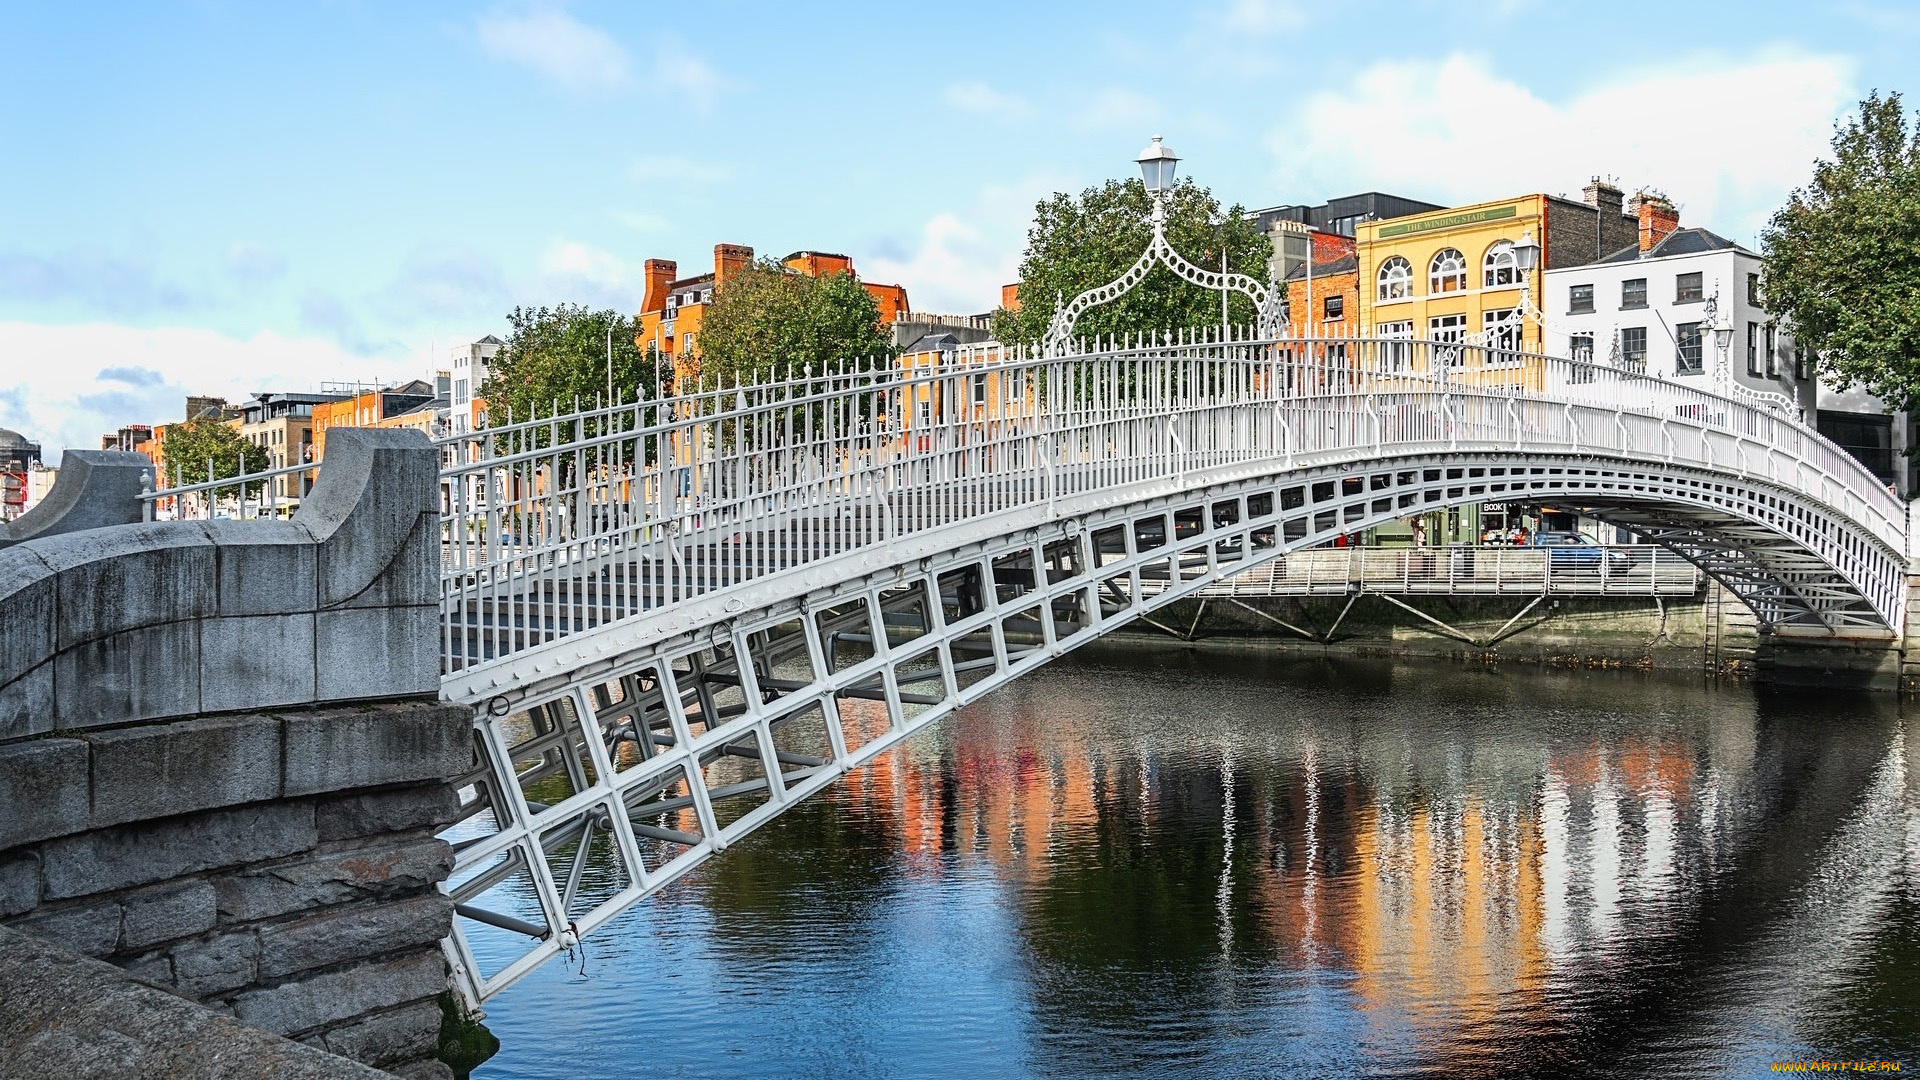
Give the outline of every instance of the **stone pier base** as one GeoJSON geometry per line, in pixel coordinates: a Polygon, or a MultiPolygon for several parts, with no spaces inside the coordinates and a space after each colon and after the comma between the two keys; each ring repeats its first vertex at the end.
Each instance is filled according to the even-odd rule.
{"type": "Polygon", "coordinates": [[[469,766],[468,711],[417,700],[209,716],[54,734],[0,746],[0,924],[118,966],[135,978],[251,1026],[408,1076],[447,1076],[435,1055],[447,971],[440,944],[451,928],[451,901],[435,887],[451,871],[451,848],[433,833],[453,818],[457,802],[445,779],[469,766]]]}

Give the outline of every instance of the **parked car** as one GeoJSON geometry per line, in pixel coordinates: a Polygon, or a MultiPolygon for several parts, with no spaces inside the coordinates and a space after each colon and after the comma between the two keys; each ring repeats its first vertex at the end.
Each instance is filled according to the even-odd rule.
{"type": "Polygon", "coordinates": [[[1619,573],[1630,569],[1636,561],[1632,553],[1601,547],[1582,534],[1570,531],[1544,531],[1535,535],[1532,546],[1546,549],[1550,567],[1556,571],[1588,571],[1598,573],[1604,567],[1608,573],[1619,573]]]}

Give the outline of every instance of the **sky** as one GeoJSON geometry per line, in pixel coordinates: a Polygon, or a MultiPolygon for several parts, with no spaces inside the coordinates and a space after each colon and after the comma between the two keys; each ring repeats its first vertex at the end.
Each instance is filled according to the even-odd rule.
{"type": "Polygon", "coordinates": [[[1651,9],[1524,0],[1308,3],[1297,0],[1199,0],[1185,4],[875,4],[552,2],[420,3],[320,0],[40,4],[0,3],[0,423],[56,449],[91,446],[118,425],[179,420],[185,394],[315,390],[325,381],[407,379],[441,368],[451,346],[504,330],[512,308],[572,302],[636,312],[645,258],[675,258],[684,276],[709,270],[715,243],[743,243],[771,256],[807,248],[849,253],[864,279],[903,284],[916,311],[988,311],[1015,273],[1036,201],[1135,173],[1132,159],[1155,133],[1182,154],[1182,173],[1249,209],[1377,190],[1448,204],[1540,191],[1574,194],[1595,174],[1669,193],[1684,219],[1753,246],[1766,219],[1826,151],[1834,124],[1873,88],[1920,94],[1920,8],[1905,4],[1682,3],[1651,9]]]}

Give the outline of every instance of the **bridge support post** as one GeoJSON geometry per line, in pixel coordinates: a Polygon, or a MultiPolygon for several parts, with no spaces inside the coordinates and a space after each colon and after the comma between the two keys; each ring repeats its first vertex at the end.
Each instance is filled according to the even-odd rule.
{"type": "MultiPolygon", "coordinates": [[[[108,961],[142,982],[269,1033],[410,1076],[448,1076],[435,1056],[449,974],[441,942],[451,930],[452,903],[437,887],[452,869],[452,849],[435,835],[459,810],[448,781],[472,764],[470,712],[438,704],[438,455],[418,432],[342,430],[332,437],[318,484],[292,521],[185,521],[118,525],[46,536],[0,550],[0,923],[58,948],[108,961]]],[[[51,1050],[112,1033],[70,1029],[58,1038],[32,1037],[59,1013],[0,1002],[0,1028],[27,1033],[0,1049],[0,1075],[54,1075],[65,1069],[51,1050]]],[[[0,968],[43,961],[45,950],[0,935],[0,968]]]]}

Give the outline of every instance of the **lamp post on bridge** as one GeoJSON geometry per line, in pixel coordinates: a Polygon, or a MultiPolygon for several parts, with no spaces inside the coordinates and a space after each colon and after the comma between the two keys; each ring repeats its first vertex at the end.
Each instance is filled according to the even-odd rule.
{"type": "Polygon", "coordinates": [[[1224,263],[1221,271],[1208,271],[1189,262],[1174,249],[1166,238],[1167,201],[1175,185],[1178,156],[1157,134],[1136,159],[1150,202],[1151,237],[1144,253],[1124,272],[1111,282],[1082,292],[1070,302],[1058,304],[1042,342],[1043,356],[1056,357],[1063,355],[1072,338],[1075,321],[1084,310],[1119,298],[1141,282],[1157,261],[1179,277],[1210,291],[1238,291],[1255,302],[1258,333],[1265,337],[1278,336],[1280,323],[1280,290],[1244,274],[1226,272],[1224,263]]]}
{"type": "Polygon", "coordinates": [[[1716,354],[1716,362],[1714,372],[1714,381],[1717,392],[1726,397],[1732,381],[1728,361],[1728,356],[1734,329],[1720,309],[1717,281],[1714,293],[1707,298],[1703,310],[1702,333],[1712,332],[1716,354]]]}

